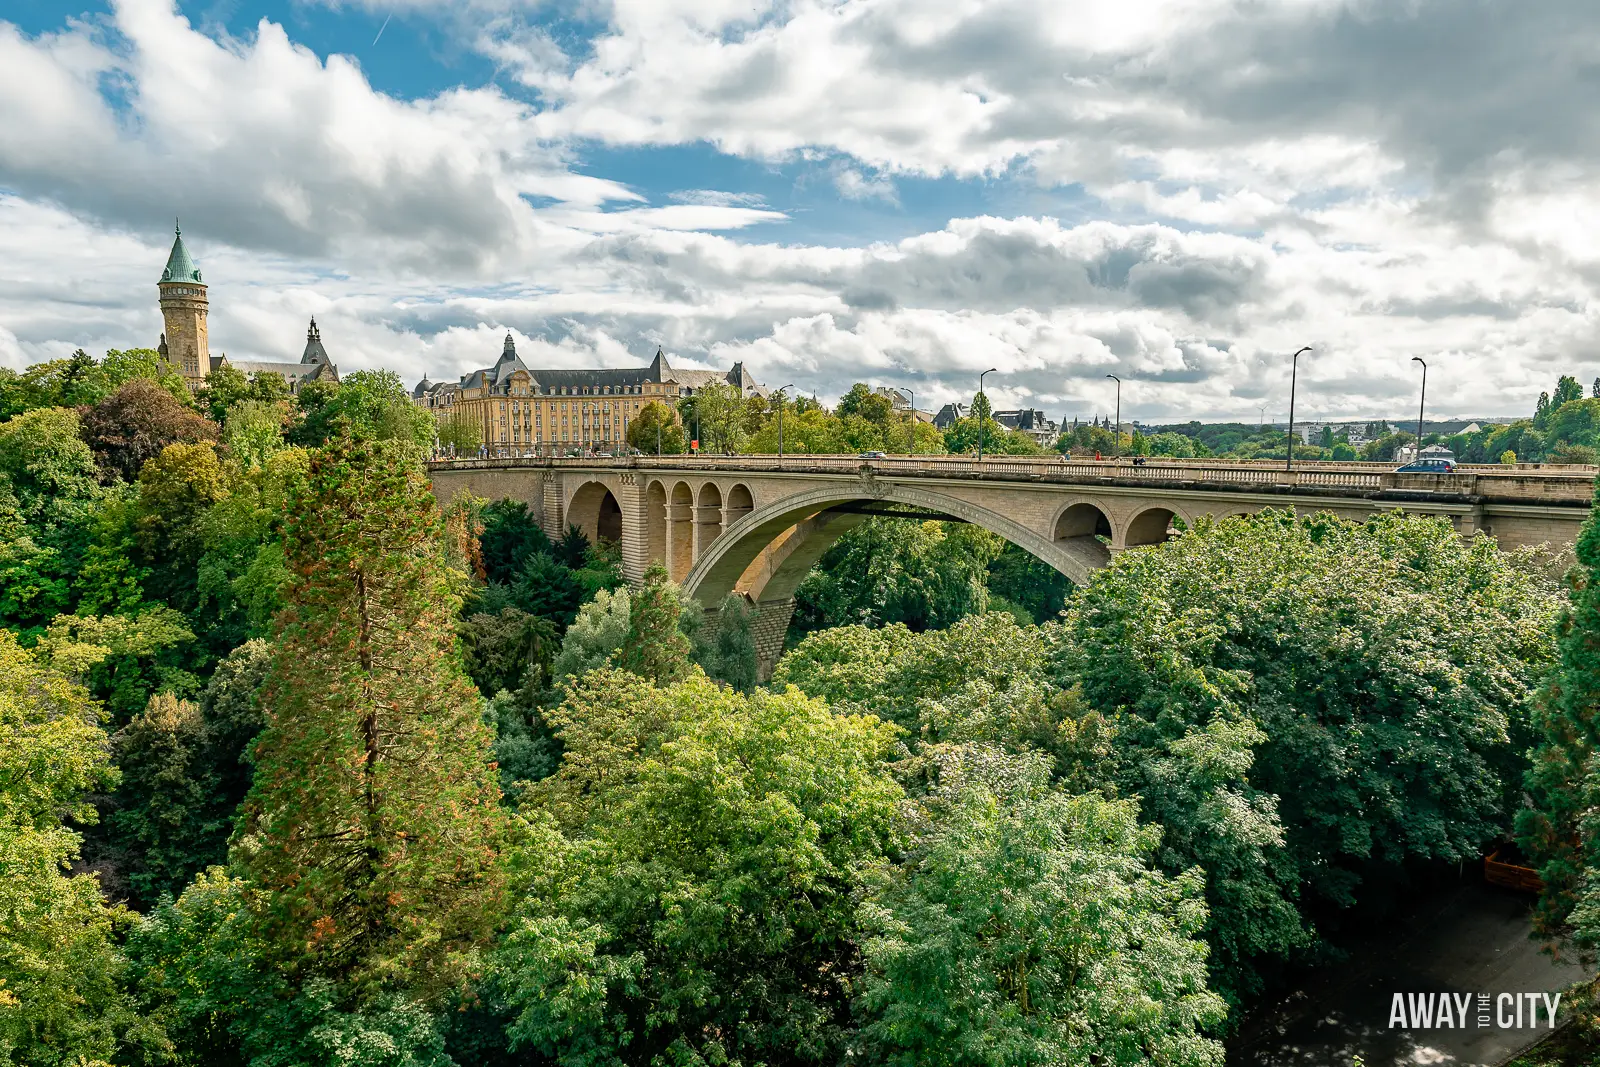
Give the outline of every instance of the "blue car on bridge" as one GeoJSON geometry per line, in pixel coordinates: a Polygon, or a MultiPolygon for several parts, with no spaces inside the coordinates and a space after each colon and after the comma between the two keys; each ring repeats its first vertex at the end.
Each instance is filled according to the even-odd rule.
{"type": "Polygon", "coordinates": [[[1415,473],[1446,474],[1453,473],[1458,466],[1453,459],[1425,459],[1419,461],[1408,463],[1396,469],[1394,473],[1415,473]]]}

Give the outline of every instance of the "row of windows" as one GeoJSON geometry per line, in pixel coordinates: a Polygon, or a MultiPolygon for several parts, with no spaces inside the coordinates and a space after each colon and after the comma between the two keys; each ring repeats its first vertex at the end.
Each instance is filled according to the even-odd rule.
{"type": "Polygon", "coordinates": [[[512,385],[509,391],[510,395],[524,396],[531,395],[553,395],[566,396],[589,395],[643,395],[646,391],[645,386],[608,386],[556,387],[543,386],[539,387],[530,387],[519,385],[512,385]]]}

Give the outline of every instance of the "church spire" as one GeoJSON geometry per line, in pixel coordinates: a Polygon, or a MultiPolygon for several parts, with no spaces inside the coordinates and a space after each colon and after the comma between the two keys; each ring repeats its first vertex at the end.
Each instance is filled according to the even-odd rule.
{"type": "Polygon", "coordinates": [[[300,361],[303,365],[317,363],[331,366],[331,360],[320,339],[320,331],[313,316],[310,321],[307,333],[307,342],[300,361]]]}

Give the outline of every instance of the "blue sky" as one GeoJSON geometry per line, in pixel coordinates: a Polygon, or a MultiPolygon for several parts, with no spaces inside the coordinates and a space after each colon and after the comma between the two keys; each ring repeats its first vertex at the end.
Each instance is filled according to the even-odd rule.
{"type": "Polygon", "coordinates": [[[661,345],[685,364],[748,363],[760,377],[834,397],[855,380],[913,387],[930,405],[967,396],[985,366],[1000,401],[1084,418],[1110,408],[1108,372],[1125,378],[1124,409],[1151,420],[1283,415],[1291,350],[1312,343],[1296,405],[1312,417],[1398,416],[1414,402],[1414,354],[1429,357],[1439,414],[1521,412],[1562,373],[1600,374],[1596,326],[1600,211],[1593,174],[1600,130],[1584,103],[1600,15],[1581,0],[1534,0],[1516,7],[1413,0],[419,0],[53,3],[11,0],[0,15],[0,364],[152,343],[160,329],[153,288],[176,214],[211,286],[213,348],[243,357],[292,357],[312,313],[341,367],[381,366],[438,380],[491,360],[509,329],[535,364],[638,363],[661,345]]]}

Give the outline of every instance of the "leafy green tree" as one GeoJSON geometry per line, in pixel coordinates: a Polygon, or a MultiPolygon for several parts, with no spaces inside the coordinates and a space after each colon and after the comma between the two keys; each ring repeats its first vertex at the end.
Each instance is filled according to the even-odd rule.
{"type": "Polygon", "coordinates": [[[795,623],[801,631],[859,622],[876,625],[901,622],[917,630],[947,626],[955,620],[987,609],[987,566],[1003,552],[1004,540],[975,526],[874,517],[842,536],[797,588],[795,623]]]}
{"type": "Polygon", "coordinates": [[[1591,511],[1576,545],[1576,564],[1569,573],[1571,601],[1557,622],[1559,661],[1540,691],[1534,716],[1539,738],[1526,779],[1533,807],[1518,812],[1518,830],[1522,844],[1538,865],[1544,886],[1536,913],[1538,932],[1553,940],[1570,940],[1590,959],[1600,947],[1600,823],[1594,814],[1600,804],[1600,508],[1591,511]]]}
{"type": "Polygon", "coordinates": [[[198,753],[204,741],[204,722],[198,705],[163,692],[152,695],[145,710],[127,723],[113,738],[115,761],[122,776],[115,807],[108,820],[115,841],[135,857],[127,877],[137,901],[148,907],[164,893],[177,895],[198,871],[223,859],[231,811],[217,812],[208,802],[208,780],[195,773],[198,753]]]}
{"type": "Polygon", "coordinates": [[[419,455],[432,448],[436,437],[435,419],[431,413],[413,403],[398,375],[390,371],[357,371],[347,376],[339,383],[307,383],[296,397],[304,417],[290,435],[293,442],[309,446],[321,445],[338,436],[340,424],[347,424],[352,435],[380,440],[395,440],[419,455]]]}
{"type": "Polygon", "coordinates": [[[659,401],[650,401],[631,419],[627,432],[627,442],[630,447],[648,455],[655,455],[658,451],[664,455],[677,455],[686,451],[687,444],[683,425],[679,418],[677,410],[659,401]]]}
{"type": "Polygon", "coordinates": [[[709,655],[701,662],[708,675],[742,693],[750,693],[757,685],[758,659],[753,629],[758,611],[745,596],[731,594],[723,600],[717,613],[715,632],[709,655]]]}
{"type": "Polygon", "coordinates": [[[632,626],[630,597],[625,587],[613,591],[601,590],[579,610],[575,619],[564,635],[561,648],[551,667],[551,684],[578,677],[608,664],[627,641],[632,626]]]}
{"type": "Polygon", "coordinates": [[[1404,431],[1397,431],[1369,441],[1361,449],[1362,460],[1390,461],[1394,456],[1397,449],[1403,445],[1411,444],[1415,439],[1415,435],[1404,431]]]}
{"type": "Polygon", "coordinates": [[[175,399],[155,382],[146,378],[135,378],[86,411],[82,418],[82,435],[95,454],[97,461],[107,473],[131,482],[137,478],[143,465],[173,443],[193,444],[218,440],[218,427],[175,399]]]}
{"type": "MultiPolygon", "coordinates": [[[[810,635],[777,662],[772,684],[776,689],[790,684],[833,705],[898,723],[914,736],[920,731],[923,704],[960,694],[974,686],[986,686],[1003,702],[1045,680],[1053,651],[1046,635],[1057,632],[1021,625],[1009,615],[992,613],[960,620],[947,629],[914,633],[898,624],[875,630],[857,626],[837,627],[810,635]]],[[[972,736],[961,740],[990,739],[972,736]]],[[[936,736],[929,740],[955,740],[936,736]]]]}
{"type": "Polygon", "coordinates": [[[542,708],[527,699],[532,695],[526,691],[515,693],[503,690],[486,703],[486,718],[494,728],[494,758],[505,803],[514,809],[519,807],[529,786],[548,777],[558,769],[562,755],[561,745],[546,723],[542,708]]]}
{"type": "Polygon", "coordinates": [[[662,686],[683,680],[692,669],[689,640],[680,630],[682,594],[659,563],[654,563],[645,572],[641,585],[631,597],[628,634],[615,660],[618,666],[662,686]]]}
{"type": "Polygon", "coordinates": [[[78,349],[67,359],[50,361],[30,366],[19,375],[7,371],[7,379],[0,379],[4,387],[0,392],[4,405],[0,417],[8,418],[34,409],[53,407],[76,407],[96,403],[106,391],[97,366],[84,350],[78,349]]]}
{"type": "Polygon", "coordinates": [[[183,666],[193,662],[184,654],[196,638],[183,614],[163,604],[144,605],[136,614],[98,616],[81,614],[57,616],[38,640],[35,653],[49,666],[88,686],[97,698],[104,701],[114,723],[119,726],[143,709],[151,693],[162,688],[184,697],[198,693],[201,680],[183,666]]]}
{"type": "Polygon", "coordinates": [[[572,831],[569,839],[550,825],[531,840],[533,883],[496,963],[500,984],[516,1016],[509,1032],[515,1047],[568,1063],[842,1063],[851,1034],[850,994],[860,966],[854,947],[854,894],[893,846],[900,791],[881,764],[893,745],[893,730],[869,718],[840,715],[796,692],[739,694],[698,677],[662,690],[626,672],[592,673],[551,716],[567,748],[562,769],[528,794],[572,831]]]}
{"type": "Polygon", "coordinates": [[[207,518],[213,506],[231,496],[231,481],[211,442],[171,445],[147,463],[139,474],[138,495],[134,511],[137,536],[142,557],[151,570],[144,584],[148,593],[183,611],[194,611],[198,605],[199,565],[207,550],[207,518]]]}
{"type": "Polygon", "coordinates": [[[109,820],[113,842],[133,861],[126,875],[137,900],[148,906],[164,894],[175,896],[203,869],[224,862],[237,808],[247,794],[252,776],[251,747],[263,724],[257,696],[272,661],[271,647],[255,639],[234,650],[219,663],[197,705],[160,692],[152,696],[144,712],[134,718],[113,737],[114,756],[121,778],[109,820]]]}
{"type": "Polygon", "coordinates": [[[103,394],[108,395],[127,382],[141,378],[154,381],[185,406],[193,406],[193,399],[186,383],[169,362],[156,349],[141,348],[125,350],[108,350],[99,365],[103,394]]]}
{"type": "Polygon", "coordinates": [[[0,425],[0,497],[10,496],[17,517],[42,544],[58,547],[72,557],[71,541],[105,493],[98,484],[98,471],[91,450],[80,440],[80,421],[76,413],[59,407],[28,411],[0,425]]]}
{"type": "Polygon", "coordinates": [[[585,598],[583,588],[572,569],[566,566],[550,555],[537,553],[528,557],[514,592],[517,605],[531,614],[551,619],[563,633],[572,622],[585,598]]]}
{"type": "Polygon", "coordinates": [[[235,648],[217,664],[201,696],[200,703],[205,732],[200,753],[201,763],[210,783],[210,799],[231,816],[246,797],[253,777],[253,745],[265,724],[258,696],[273,666],[273,647],[263,639],[253,639],[235,648]]]}
{"type": "Polygon", "coordinates": [[[247,468],[262,468],[273,456],[287,446],[283,436],[289,412],[288,405],[281,401],[243,399],[235,402],[226,410],[223,438],[230,455],[247,468]]]}
{"type": "Polygon", "coordinates": [[[1581,386],[1574,376],[1567,375],[1561,375],[1558,381],[1557,387],[1551,399],[1551,410],[1552,414],[1563,405],[1571,401],[1581,399],[1583,395],[1581,386]]]}
{"type": "Polygon", "coordinates": [[[246,805],[240,860],[252,883],[269,895],[262,927],[281,963],[292,972],[351,981],[358,990],[412,989],[431,996],[458,980],[466,959],[494,926],[503,889],[497,854],[504,833],[479,696],[461,671],[452,632],[462,577],[445,564],[442,520],[425,476],[407,443],[342,439],[314,454],[304,482],[292,493],[284,541],[292,579],[278,624],[277,659],[260,697],[268,725],[257,746],[255,780],[246,805]]]}
{"type": "Polygon", "coordinates": [[[249,399],[251,394],[251,382],[246,374],[229,364],[224,363],[206,373],[203,385],[196,395],[196,399],[207,412],[212,420],[220,424],[226,419],[229,409],[235,404],[249,399]]]}
{"type": "Polygon", "coordinates": [[[990,416],[986,399],[980,395],[974,402],[972,415],[955,420],[944,432],[945,450],[952,454],[976,453],[981,433],[982,448],[985,455],[1045,455],[1045,450],[1029,435],[1008,428],[990,416]],[[983,414],[979,416],[980,400],[983,414]]]}
{"type": "Polygon", "coordinates": [[[743,438],[742,400],[738,391],[733,386],[715,382],[698,389],[693,395],[684,397],[678,401],[678,413],[687,434],[698,432],[701,452],[730,453],[739,451],[743,438]]]}
{"type": "Polygon", "coordinates": [[[56,1067],[111,1060],[116,1047],[138,1024],[118,987],[123,967],[114,945],[115,930],[127,915],[107,906],[96,877],[66,873],[79,853],[80,836],[64,820],[85,824],[96,820],[90,795],[114,783],[100,711],[83,688],[31,659],[9,631],[0,630],[0,872],[0,1046],[8,1062],[29,1067],[56,1067]]]}
{"type": "Polygon", "coordinates": [[[1021,606],[1035,622],[1044,622],[1056,616],[1063,608],[1066,598],[1073,588],[1072,582],[1064,575],[1017,545],[1006,543],[1000,553],[989,561],[986,585],[991,597],[1000,597],[1021,606]]]}
{"type": "Polygon", "coordinates": [[[1223,1019],[1224,1003],[1206,987],[1203,878],[1197,869],[1170,878],[1145,865],[1160,839],[1158,829],[1138,825],[1135,804],[1064,795],[1051,787],[1046,761],[1038,756],[1009,756],[980,746],[953,754],[940,763],[937,787],[920,802],[906,861],[886,874],[861,909],[866,968],[863,1037],[882,1063],[939,1067],[1007,1066],[1037,1063],[1221,1065],[1223,1046],[1203,1034],[1223,1019]]]}
{"type": "Polygon", "coordinates": [[[70,582],[68,570],[57,549],[37,543],[21,521],[11,500],[0,498],[0,623],[26,633],[34,633],[56,615],[69,607],[70,582]]]}
{"type": "Polygon", "coordinates": [[[1157,549],[1122,554],[1075,599],[1068,616],[1070,639],[1060,658],[1064,679],[1081,681],[1085,701],[1114,719],[1118,729],[1114,775],[1125,794],[1142,794],[1141,816],[1165,827],[1160,864],[1174,873],[1197,863],[1206,869],[1217,986],[1232,995],[1254,987],[1252,958],[1291,953],[1307,939],[1306,914],[1352,904],[1363,881],[1416,860],[1467,861],[1505,825],[1516,802],[1532,694],[1551,655],[1549,590],[1484,537],[1464,543],[1448,522],[1393,513],[1364,524],[1270,512],[1202,524],[1157,549]]]}
{"type": "Polygon", "coordinates": [[[150,1061],[193,1067],[221,1063],[268,1067],[291,1064],[313,1067],[454,1067],[445,1051],[442,1022],[429,1008],[403,993],[379,994],[366,1003],[354,1005],[335,982],[320,976],[297,981],[273,964],[273,948],[253,923],[253,916],[268,905],[261,891],[215,867],[193,882],[175,902],[165,901],[142,920],[129,938],[130,970],[144,1014],[158,1024],[169,1040],[150,1061]]]}
{"type": "Polygon", "coordinates": [[[477,454],[483,442],[483,427],[479,420],[463,412],[455,411],[438,420],[436,432],[439,445],[452,451],[455,455],[463,456],[477,454]]]}

